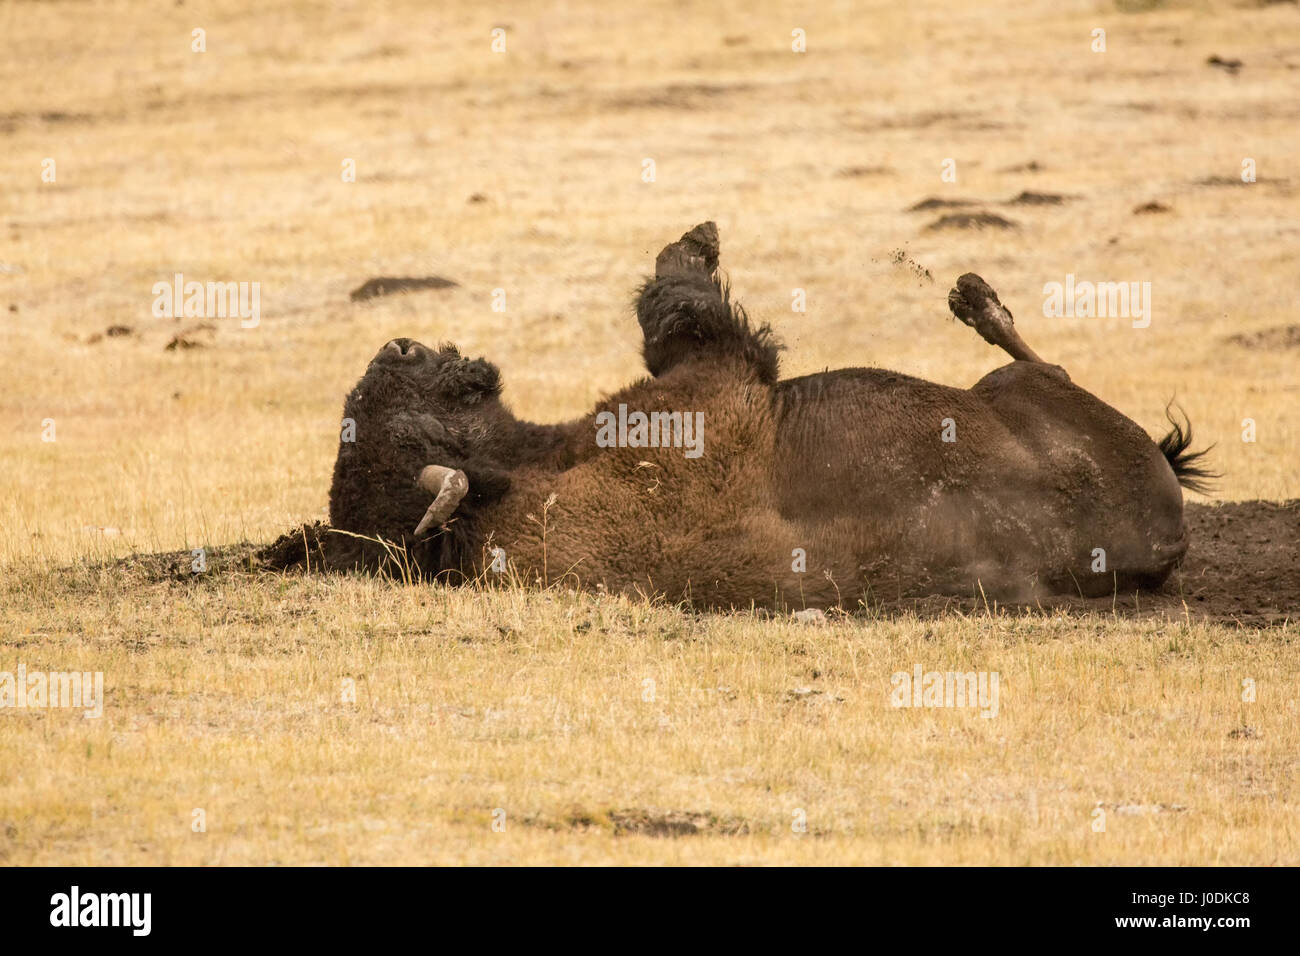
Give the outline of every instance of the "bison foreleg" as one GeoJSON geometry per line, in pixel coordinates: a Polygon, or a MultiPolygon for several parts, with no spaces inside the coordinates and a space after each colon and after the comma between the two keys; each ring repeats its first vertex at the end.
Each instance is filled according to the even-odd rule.
{"type": "Polygon", "coordinates": [[[730,301],[729,290],[717,275],[719,248],[717,228],[711,221],[696,226],[675,242],[663,248],[656,260],[656,275],[641,288],[637,303],[637,316],[644,335],[643,351],[648,369],[658,378],[679,364],[698,359],[715,360],[721,356],[737,358],[754,369],[760,380],[772,385],[778,377],[777,344],[768,326],[752,327],[743,309],[730,301]]]}

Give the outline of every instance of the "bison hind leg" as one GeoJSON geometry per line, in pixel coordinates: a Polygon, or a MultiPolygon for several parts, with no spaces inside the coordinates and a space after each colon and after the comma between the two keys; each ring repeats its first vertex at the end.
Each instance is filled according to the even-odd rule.
{"type": "Polygon", "coordinates": [[[1000,347],[1016,360],[1048,364],[1027,345],[1016,330],[1011,312],[1000,301],[995,291],[979,276],[973,273],[966,273],[959,277],[955,287],[949,292],[948,303],[951,311],[957,319],[973,329],[990,344],[1000,347]]]}
{"type": "Polygon", "coordinates": [[[735,357],[751,367],[763,383],[775,384],[779,373],[778,353],[780,346],[769,326],[752,326],[742,306],[731,301],[729,287],[718,275],[719,244],[716,226],[711,221],[696,226],[663,249],[657,258],[655,278],[649,279],[638,292],[636,312],[644,337],[643,353],[649,370],[657,378],[678,365],[696,359],[715,360],[721,357],[735,357]]]}

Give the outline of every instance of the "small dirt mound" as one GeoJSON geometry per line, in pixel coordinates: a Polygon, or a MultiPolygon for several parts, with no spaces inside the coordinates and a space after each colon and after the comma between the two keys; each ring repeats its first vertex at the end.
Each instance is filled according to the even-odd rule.
{"type": "Polygon", "coordinates": [[[168,343],[165,347],[166,351],[186,350],[207,347],[215,334],[216,328],[215,324],[210,322],[204,322],[177,333],[168,343]]]}
{"type": "Polygon", "coordinates": [[[116,337],[130,336],[134,334],[131,327],[123,325],[114,325],[109,327],[102,333],[95,333],[86,339],[87,344],[96,344],[107,337],[111,338],[116,337]]]}
{"type": "Polygon", "coordinates": [[[1134,215],[1159,214],[1171,211],[1171,207],[1156,201],[1151,201],[1135,207],[1132,211],[1134,215]]]}
{"type": "Polygon", "coordinates": [[[1211,175],[1198,180],[1196,184],[1201,186],[1212,187],[1234,187],[1253,184],[1243,180],[1237,176],[1211,175]]]}
{"type": "Polygon", "coordinates": [[[912,212],[927,211],[937,209],[964,208],[976,205],[976,201],[963,198],[953,198],[949,199],[934,197],[928,197],[911,206],[905,211],[912,212]]]}
{"type": "Polygon", "coordinates": [[[878,166],[854,166],[842,168],[835,174],[838,178],[861,178],[892,174],[893,170],[889,167],[876,165],[878,166]]]}
{"type": "Polygon", "coordinates": [[[327,569],[332,568],[327,545],[335,536],[330,534],[330,527],[323,522],[317,521],[283,534],[272,543],[256,551],[253,557],[263,569],[278,572],[290,570],[327,569]]]}
{"type": "Polygon", "coordinates": [[[1243,65],[1241,59],[1229,59],[1221,57],[1216,54],[1207,58],[1206,63],[1209,66],[1221,69],[1233,75],[1239,72],[1243,65]]]}
{"type": "Polygon", "coordinates": [[[1065,203],[1068,197],[1061,194],[1036,192],[1032,191],[1023,191],[1015,197],[1008,201],[1008,205],[1061,205],[1065,203]]]}
{"type": "Polygon", "coordinates": [[[371,278],[350,293],[350,300],[355,301],[362,301],[393,294],[431,289],[441,289],[458,287],[458,282],[437,276],[427,277],[379,277],[371,278]]]}
{"type": "Polygon", "coordinates": [[[170,581],[195,582],[207,576],[244,571],[261,570],[262,564],[256,556],[257,548],[250,543],[244,542],[239,544],[170,552],[133,554],[113,562],[112,566],[122,572],[128,579],[143,583],[170,581]]]}
{"type": "Polygon", "coordinates": [[[1019,229],[1019,225],[1015,222],[993,213],[983,211],[968,213],[955,213],[944,216],[925,227],[926,232],[960,229],[983,229],[1014,230],[1019,229]]]}

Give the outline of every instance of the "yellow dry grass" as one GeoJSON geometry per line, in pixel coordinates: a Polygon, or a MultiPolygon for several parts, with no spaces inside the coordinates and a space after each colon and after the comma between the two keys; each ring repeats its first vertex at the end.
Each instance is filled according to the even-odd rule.
{"type": "Polygon", "coordinates": [[[1299,497],[1296,350],[1226,344],[1226,336],[1293,325],[1300,22],[1288,5],[1051,3],[834,5],[795,17],[778,4],[526,4],[512,13],[468,3],[185,3],[0,3],[0,378],[0,669],[103,671],[108,698],[102,719],[64,710],[0,710],[0,863],[542,862],[1300,863],[1296,630],[1060,617],[867,618],[810,627],[557,593],[461,593],[361,579],[282,578],[229,571],[176,581],[98,562],[131,553],[265,540],[323,514],[342,398],[377,347],[393,335],[453,341],[503,368],[507,398],[521,416],[558,421],[641,373],[630,292],[662,244],[701,219],[717,219],[737,296],[787,340],[786,375],[862,363],[966,385],[1003,360],[947,314],[943,298],[956,274],[977,270],[998,289],[1031,346],[1154,433],[1175,394],[1215,453],[1223,499],[1299,497]],[[219,318],[195,350],[163,350],[196,320],[154,319],[152,285],[180,271],[187,279],[260,282],[261,324],[219,318]],[[915,668],[1000,672],[1000,713],[889,707],[890,674],[915,668]],[[1065,277],[1153,283],[1153,322],[1043,317],[1041,287],[1065,277]],[[1016,231],[925,231],[938,214],[904,211],[925,197],[967,198],[1020,224],[1016,231]],[[353,304],[346,293],[372,275],[451,276],[460,288],[353,304]],[[1004,205],[1023,190],[1066,194],[1062,206],[1004,205]],[[1245,61],[1235,76],[1205,64],[1212,53],[1245,61]],[[1259,182],[1240,183],[1243,159],[1255,160],[1259,182]],[[807,31],[807,53],[790,52],[793,29],[807,31]],[[807,313],[790,311],[794,288],[807,290],[807,313]],[[491,52],[492,28],[505,28],[506,53],[491,52]],[[1107,52],[1091,52],[1093,28],[1106,29],[1107,52]],[[193,29],[206,30],[206,53],[191,52],[193,29]],[[115,324],[134,334],[93,339],[115,324]],[[1134,216],[1150,200],[1170,211],[1134,216]]]}

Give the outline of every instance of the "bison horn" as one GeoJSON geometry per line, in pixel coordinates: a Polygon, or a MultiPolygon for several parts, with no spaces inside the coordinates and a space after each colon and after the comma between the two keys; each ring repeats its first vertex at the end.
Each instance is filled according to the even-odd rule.
{"type": "Polygon", "coordinates": [[[442,525],[450,516],[469,490],[467,477],[463,471],[436,465],[429,465],[422,470],[416,482],[422,488],[436,495],[414,532],[415,537],[419,537],[430,527],[442,525]]]}

